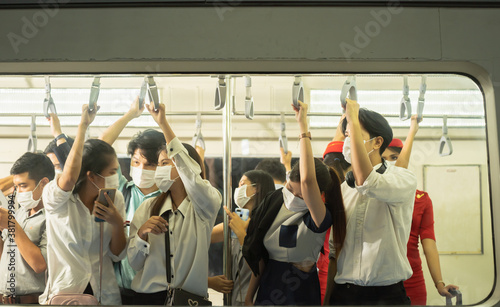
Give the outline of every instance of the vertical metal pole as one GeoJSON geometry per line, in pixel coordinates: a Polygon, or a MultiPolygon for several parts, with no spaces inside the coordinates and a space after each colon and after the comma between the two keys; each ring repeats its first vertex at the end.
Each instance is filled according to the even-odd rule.
{"type": "MultiPolygon", "coordinates": [[[[231,171],[232,167],[231,158],[231,121],[232,109],[234,98],[233,83],[236,80],[230,76],[226,76],[227,91],[226,94],[226,103],[223,112],[223,129],[224,133],[223,140],[224,151],[223,158],[223,174],[224,196],[224,205],[232,212],[232,192],[231,171]]],[[[227,214],[224,213],[224,235],[223,258],[223,273],[229,281],[232,279],[232,267],[231,244],[231,232],[229,228],[229,220],[227,214]]],[[[224,295],[224,305],[228,306],[232,303],[231,293],[224,295]]]]}

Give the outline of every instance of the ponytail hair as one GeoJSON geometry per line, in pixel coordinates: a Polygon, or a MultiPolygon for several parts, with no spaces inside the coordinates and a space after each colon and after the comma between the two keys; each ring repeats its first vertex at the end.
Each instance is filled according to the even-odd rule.
{"type": "MultiPolygon", "coordinates": [[[[187,151],[189,156],[199,165],[201,170],[200,175],[202,179],[205,179],[205,171],[204,162],[194,147],[186,143],[181,143],[187,151]]],[[[151,209],[151,216],[159,216],[161,208],[169,195],[171,190],[167,190],[169,191],[164,192],[157,196],[153,202],[153,205],[151,209]]],[[[157,156],[163,151],[166,151],[166,145],[162,145],[158,151],[157,156]]]]}
{"type": "MultiPolygon", "coordinates": [[[[343,245],[346,234],[346,218],[341,190],[341,180],[335,169],[324,164],[321,160],[314,158],[316,178],[320,191],[325,193],[325,205],[332,215],[333,224],[332,228],[335,249],[339,252],[343,245]]],[[[299,161],[293,167],[290,173],[290,181],[295,182],[300,182],[299,161]]]]}

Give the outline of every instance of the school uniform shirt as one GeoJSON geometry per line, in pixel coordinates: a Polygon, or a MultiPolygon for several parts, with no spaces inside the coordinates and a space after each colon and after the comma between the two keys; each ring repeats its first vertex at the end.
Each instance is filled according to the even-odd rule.
{"type": "MultiPolygon", "coordinates": [[[[59,175],[44,188],[43,196],[46,213],[47,236],[48,280],[45,290],[39,300],[40,304],[45,304],[54,294],[66,294],[83,293],[90,282],[95,298],[100,299],[99,283],[100,223],[94,221],[94,217],[81,200],[78,194],[74,194],[70,191],[64,191],[57,184],[59,175]]],[[[121,299],[113,267],[113,261],[118,261],[124,258],[126,254],[126,247],[118,256],[113,254],[109,248],[112,229],[109,223],[103,222],[104,233],[103,246],[102,305],[121,305],[121,299]]],[[[125,217],[124,201],[121,193],[117,191],[114,204],[121,216],[125,217]]]]}
{"type": "Polygon", "coordinates": [[[277,261],[284,262],[300,263],[306,261],[314,263],[316,262],[325,238],[326,232],[332,225],[332,216],[327,208],[325,218],[319,227],[317,227],[308,210],[298,212],[294,212],[287,209],[283,203],[275,219],[264,238],[264,245],[269,254],[269,258],[277,261]]]}
{"type": "MultiPolygon", "coordinates": [[[[2,232],[2,238],[4,242],[2,254],[0,261],[0,294],[5,295],[22,295],[42,293],[45,287],[45,272],[36,273],[23,258],[13,236],[9,236],[8,228],[2,232]]],[[[29,217],[29,210],[19,209],[14,216],[16,220],[30,240],[40,249],[41,253],[45,260],[47,259],[46,255],[47,239],[46,230],[45,209],[42,208],[29,217]]],[[[13,233],[14,237],[17,234],[13,233]]]]}
{"type": "MultiPolygon", "coordinates": [[[[377,164],[373,169],[362,186],[350,187],[344,182],[341,187],[346,213],[347,225],[345,242],[337,260],[337,274],[334,281],[339,284],[351,283],[361,286],[382,286],[391,285],[409,278],[412,272],[407,256],[407,244],[410,232],[416,186],[416,179],[413,173],[406,169],[390,165],[382,175],[375,171],[382,165],[377,164]]],[[[330,258],[334,258],[333,239],[330,235],[330,258]]]]}
{"type": "Polygon", "coordinates": [[[187,192],[187,196],[174,212],[171,197],[167,197],[160,210],[160,215],[169,212],[168,220],[169,226],[169,233],[156,235],[149,233],[147,241],[142,240],[137,234],[138,229],[151,217],[151,210],[155,199],[147,199],[137,210],[132,221],[127,255],[131,266],[138,272],[132,282],[132,290],[141,293],[154,293],[166,290],[168,286],[172,288],[179,288],[201,296],[207,296],[208,286],[208,251],[210,244],[211,233],[221,202],[222,197],[218,190],[211,185],[209,181],[202,179],[200,166],[189,156],[187,151],[179,140],[175,138],[167,146],[167,151],[170,158],[174,160],[177,170],[187,192]],[[166,261],[170,261],[172,270],[171,283],[167,285],[166,270],[166,261]],[[170,255],[166,255],[165,240],[165,235],[170,235],[170,255]]]}
{"type": "MultiPolygon", "coordinates": [[[[144,195],[137,185],[132,181],[128,181],[126,177],[122,173],[120,167],[117,172],[119,175],[119,191],[126,189],[130,189],[130,196],[129,203],[125,203],[126,212],[125,227],[125,234],[129,237],[130,229],[130,222],[133,218],[137,209],[146,199],[154,198],[162,193],[159,189],[146,195],[144,195]]],[[[119,262],[114,265],[115,273],[119,287],[127,289],[131,289],[131,283],[136,273],[130,265],[127,256],[119,262]]]]}

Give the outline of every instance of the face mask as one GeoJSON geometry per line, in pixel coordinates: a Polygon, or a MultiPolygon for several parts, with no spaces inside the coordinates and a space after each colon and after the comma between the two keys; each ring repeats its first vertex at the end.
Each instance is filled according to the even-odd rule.
{"type": "Polygon", "coordinates": [[[16,195],[17,199],[17,201],[20,205],[22,208],[27,210],[35,208],[39,203],[41,199],[35,200],[33,198],[33,192],[35,190],[37,189],[41,181],[37,184],[37,185],[33,191],[17,193],[16,195]]]}
{"type": "Polygon", "coordinates": [[[158,166],[156,170],[154,180],[158,188],[163,192],[167,192],[171,187],[175,181],[178,177],[174,179],[171,179],[171,174],[173,166],[172,165],[168,165],[166,166],[158,166]]]}
{"type": "Polygon", "coordinates": [[[115,174],[105,177],[99,174],[96,174],[99,176],[105,179],[105,181],[104,188],[117,189],[118,189],[119,185],[119,178],[118,173],[115,173],[115,174]]]}
{"type": "Polygon", "coordinates": [[[288,189],[288,188],[284,187],[282,190],[284,201],[284,203],[288,210],[295,212],[299,212],[301,211],[308,210],[308,208],[304,200],[292,194],[288,189]]]}
{"type": "Polygon", "coordinates": [[[236,188],[234,194],[234,199],[236,204],[239,208],[243,208],[248,202],[255,194],[251,195],[252,196],[247,196],[247,189],[248,185],[243,185],[243,186],[236,188]]]}
{"type": "Polygon", "coordinates": [[[131,167],[130,170],[130,176],[132,177],[134,184],[140,188],[151,188],[155,183],[155,171],[153,170],[147,170],[136,167],[131,167]]]}
{"type": "Polygon", "coordinates": [[[395,166],[396,162],[396,160],[392,161],[390,161],[386,160],[385,162],[390,165],[395,166]]]}
{"type": "MultiPolygon", "coordinates": [[[[351,157],[351,141],[350,137],[346,137],[344,141],[342,153],[344,157],[345,160],[350,164],[352,164],[351,157]]],[[[370,142],[371,140],[375,139],[375,137],[368,140],[364,140],[364,143],[370,142]]],[[[375,150],[373,148],[369,153],[368,151],[368,155],[375,150]]]]}

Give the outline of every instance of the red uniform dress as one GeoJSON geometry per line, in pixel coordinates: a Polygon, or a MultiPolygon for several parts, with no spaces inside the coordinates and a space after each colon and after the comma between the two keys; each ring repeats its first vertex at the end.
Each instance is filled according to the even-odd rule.
{"type": "Polygon", "coordinates": [[[407,294],[410,297],[412,305],[426,305],[426,300],[427,296],[423,271],[418,246],[420,236],[420,242],[424,239],[430,239],[435,240],[432,202],[427,193],[419,190],[416,191],[414,208],[411,231],[407,247],[407,256],[413,271],[411,278],[405,281],[404,284],[407,294]]]}
{"type": "Polygon", "coordinates": [[[321,302],[323,306],[323,303],[326,290],[328,273],[329,259],[329,242],[331,227],[327,230],[325,241],[324,244],[324,253],[321,253],[317,262],[318,274],[320,284],[321,296],[321,302]]]}

